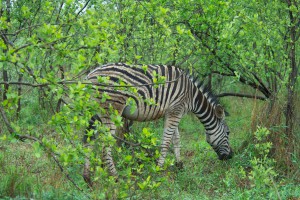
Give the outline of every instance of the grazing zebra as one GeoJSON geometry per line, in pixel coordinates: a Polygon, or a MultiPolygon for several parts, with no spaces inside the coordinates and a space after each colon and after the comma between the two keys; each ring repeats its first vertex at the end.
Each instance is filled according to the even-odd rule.
{"type": "MultiPolygon", "coordinates": [[[[173,142],[176,159],[177,162],[181,162],[180,157],[180,137],[178,129],[178,125],[183,115],[188,112],[192,112],[198,117],[205,127],[207,141],[216,152],[220,160],[230,159],[234,153],[229,145],[229,129],[224,120],[224,110],[203,83],[199,83],[197,79],[178,68],[173,66],[157,65],[137,65],[131,66],[121,63],[109,64],[96,68],[88,74],[87,79],[96,85],[99,84],[100,77],[110,77],[107,84],[115,86],[121,84],[136,86],[137,92],[134,94],[124,90],[109,86],[103,87],[97,87],[101,94],[105,92],[111,97],[101,106],[107,110],[111,104],[124,118],[135,121],[148,121],[158,119],[164,116],[165,118],[163,137],[161,148],[161,154],[157,165],[162,166],[164,162],[170,143],[173,142]],[[130,97],[135,101],[137,109],[131,113],[131,108],[126,102],[130,97]],[[164,84],[154,84],[157,80],[164,78],[164,84]],[[147,104],[144,99],[152,99],[154,104],[147,104]]],[[[97,119],[104,125],[110,128],[111,134],[115,135],[116,126],[111,120],[109,115],[102,114],[93,117],[90,122],[89,129],[93,128],[93,124],[97,119]]],[[[111,154],[111,147],[105,147],[103,158],[111,175],[117,176],[117,172],[111,154]]],[[[86,160],[83,177],[90,183],[89,160],[86,160]]]]}

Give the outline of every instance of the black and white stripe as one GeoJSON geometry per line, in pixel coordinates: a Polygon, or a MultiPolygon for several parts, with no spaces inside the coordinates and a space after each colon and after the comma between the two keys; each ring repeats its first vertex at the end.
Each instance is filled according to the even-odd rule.
{"type": "MultiPolygon", "coordinates": [[[[163,138],[161,149],[161,155],[158,161],[159,166],[163,165],[169,146],[173,139],[175,154],[177,162],[180,162],[180,143],[179,138],[178,125],[183,115],[189,112],[193,112],[200,120],[204,125],[206,130],[207,140],[216,152],[220,159],[228,159],[232,157],[232,152],[228,140],[229,130],[224,120],[224,110],[206,87],[195,78],[179,68],[173,66],[157,65],[147,65],[147,67],[140,65],[131,66],[121,63],[109,64],[94,69],[86,78],[96,85],[98,84],[98,77],[109,77],[110,79],[105,87],[98,86],[99,93],[107,92],[111,98],[104,103],[101,107],[108,108],[110,104],[125,118],[136,121],[148,121],[157,119],[164,116],[165,120],[163,138]],[[116,89],[116,85],[121,83],[127,85],[136,86],[137,92],[135,95],[127,89],[116,89]],[[133,113],[129,112],[130,108],[125,102],[131,97],[137,105],[137,110],[133,113]],[[165,83],[157,85],[152,83],[155,78],[154,73],[159,77],[165,77],[165,83]],[[145,103],[145,99],[153,99],[156,105],[150,105],[145,103]]],[[[107,146],[104,157],[109,167],[110,172],[113,176],[117,174],[111,155],[111,150],[107,146]]],[[[110,128],[113,135],[116,128],[109,118],[109,116],[101,115],[101,122],[110,128]]]]}

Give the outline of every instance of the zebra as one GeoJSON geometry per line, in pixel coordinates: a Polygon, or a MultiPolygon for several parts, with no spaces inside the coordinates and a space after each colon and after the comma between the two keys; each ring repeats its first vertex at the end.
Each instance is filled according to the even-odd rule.
{"type": "MultiPolygon", "coordinates": [[[[232,158],[233,152],[229,144],[229,129],[224,119],[225,113],[223,108],[208,88],[194,76],[175,66],[159,65],[129,65],[122,63],[116,63],[112,64],[107,64],[96,68],[87,75],[87,79],[94,85],[99,85],[99,77],[109,77],[108,82],[105,87],[96,86],[100,93],[100,97],[105,91],[111,97],[101,105],[104,109],[108,109],[112,105],[122,117],[134,121],[149,121],[158,119],[164,117],[164,128],[160,156],[157,162],[158,166],[162,167],[170,144],[173,143],[176,163],[181,163],[180,148],[180,135],[178,130],[178,126],[181,119],[186,113],[190,112],[194,113],[204,126],[206,131],[206,140],[212,147],[217,154],[220,160],[226,160],[232,158]],[[114,87],[121,83],[133,86],[138,90],[135,94],[127,90],[118,90],[114,87]],[[132,113],[131,106],[126,103],[129,98],[134,99],[136,106],[136,110],[132,113]],[[147,104],[144,99],[151,99],[155,102],[152,104],[147,104]],[[156,84],[159,79],[164,79],[161,84],[156,84]]],[[[112,135],[114,135],[116,130],[116,126],[111,120],[108,114],[99,114],[92,118],[88,129],[92,129],[96,120],[109,127],[112,135]]],[[[103,155],[104,161],[111,175],[117,176],[117,171],[111,155],[111,147],[106,145],[103,155]]],[[[86,159],[83,176],[86,182],[90,183],[89,160],[86,159]]],[[[86,142],[87,138],[86,135],[84,141],[86,142]]]]}

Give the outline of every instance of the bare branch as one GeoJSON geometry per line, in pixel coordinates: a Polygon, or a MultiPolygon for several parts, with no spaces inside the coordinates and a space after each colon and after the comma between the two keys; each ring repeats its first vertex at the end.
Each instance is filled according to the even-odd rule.
{"type": "Polygon", "coordinates": [[[8,119],[5,112],[4,107],[3,109],[2,105],[0,105],[0,110],[2,118],[10,134],[14,134],[15,132],[8,119]]]}
{"type": "Polygon", "coordinates": [[[6,36],[6,34],[1,31],[0,30],[1,35],[0,33],[2,39],[7,47],[8,48],[10,46],[14,47],[12,46],[14,46],[13,42],[10,41],[6,36]]]}
{"type": "Polygon", "coordinates": [[[220,97],[232,96],[236,97],[249,98],[250,98],[262,100],[265,100],[263,101],[267,100],[267,98],[262,96],[252,95],[248,94],[232,93],[222,93],[215,96],[220,97]]]}
{"type": "Polygon", "coordinates": [[[12,52],[15,53],[19,51],[20,50],[32,45],[31,43],[26,43],[28,44],[25,44],[19,47],[12,52]]]}
{"type": "Polygon", "coordinates": [[[88,0],[79,12],[77,13],[76,18],[77,18],[82,11],[86,8],[90,1],[91,0],[88,0]]]}
{"type": "Polygon", "coordinates": [[[21,85],[35,87],[44,87],[50,85],[49,83],[41,84],[35,84],[23,82],[0,82],[0,85],[6,85],[4,84],[11,85],[21,85]]]}
{"type": "Polygon", "coordinates": [[[60,14],[64,4],[64,1],[62,1],[60,5],[60,7],[57,15],[56,22],[57,24],[59,21],[60,14]]]}
{"type": "Polygon", "coordinates": [[[207,73],[203,74],[202,75],[199,71],[198,73],[200,74],[204,77],[206,77],[210,75],[211,74],[215,74],[223,76],[226,76],[231,77],[229,76],[233,77],[231,76],[237,76],[235,74],[231,73],[226,73],[218,71],[214,71],[214,70],[207,73]]]}
{"type": "Polygon", "coordinates": [[[259,83],[262,87],[262,89],[263,87],[265,91],[268,91],[268,93],[271,93],[268,88],[267,88],[263,82],[257,75],[258,74],[253,73],[252,74],[254,77],[259,83]]]}

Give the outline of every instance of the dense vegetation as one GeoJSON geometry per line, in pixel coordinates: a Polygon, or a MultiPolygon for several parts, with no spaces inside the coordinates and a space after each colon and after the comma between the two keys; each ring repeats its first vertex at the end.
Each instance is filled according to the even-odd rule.
{"type": "MultiPolygon", "coordinates": [[[[0,137],[0,198],[34,199],[116,199],[120,198],[149,199],[300,199],[300,141],[299,88],[300,40],[300,0],[253,1],[249,0],[240,1],[200,0],[196,1],[180,0],[171,1],[159,0],[144,1],[124,0],[111,1],[87,0],[32,0],[2,0],[0,4],[0,71],[1,116],[0,137]],[[231,130],[230,139],[236,155],[231,161],[221,162],[205,141],[204,130],[197,119],[188,114],[180,124],[184,169],[176,169],[172,150],[163,169],[158,168],[155,162],[159,155],[159,146],[163,126],[162,121],[135,123],[124,135],[126,142],[117,142],[101,124],[97,124],[97,130],[103,133],[94,141],[95,149],[91,151],[82,145],[82,138],[90,117],[101,110],[101,105],[91,99],[95,92],[85,79],[86,74],[94,67],[109,62],[125,62],[131,64],[162,64],[175,65],[188,70],[207,82],[225,106],[230,115],[226,119],[231,130]],[[120,175],[118,182],[108,174],[101,160],[101,149],[104,144],[114,144],[114,155],[120,175]],[[94,188],[89,188],[81,176],[85,156],[92,157],[94,188]]],[[[123,126],[124,120],[113,110],[110,116],[118,126],[123,126]]]]}

